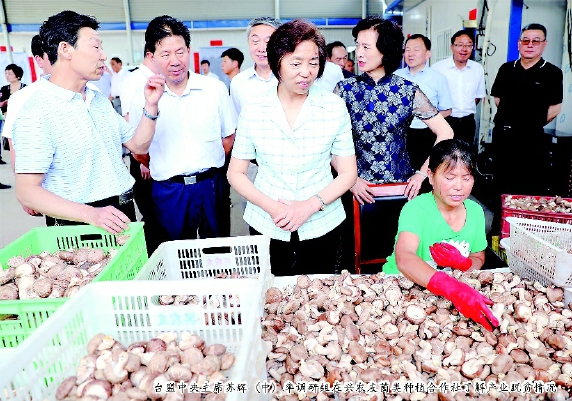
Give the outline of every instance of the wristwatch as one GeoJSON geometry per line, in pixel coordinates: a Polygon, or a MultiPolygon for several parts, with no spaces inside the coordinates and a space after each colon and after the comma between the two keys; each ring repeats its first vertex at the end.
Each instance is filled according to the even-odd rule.
{"type": "Polygon", "coordinates": [[[159,115],[159,110],[157,111],[157,115],[155,116],[151,115],[143,106],[143,115],[148,118],[154,121],[158,119],[159,115]]]}
{"type": "Polygon", "coordinates": [[[321,206],[319,210],[321,211],[325,211],[326,207],[326,204],[322,197],[317,194],[315,196],[318,198],[321,203],[321,206]]]}

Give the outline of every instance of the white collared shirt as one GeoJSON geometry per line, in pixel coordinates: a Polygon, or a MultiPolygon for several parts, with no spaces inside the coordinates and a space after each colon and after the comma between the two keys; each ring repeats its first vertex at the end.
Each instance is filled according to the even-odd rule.
{"type": "Polygon", "coordinates": [[[52,83],[45,79],[41,79],[38,88],[22,107],[14,123],[13,134],[13,144],[17,154],[15,169],[16,173],[44,173],[43,188],[67,200],[82,203],[87,203],[119,195],[133,187],[134,181],[122,160],[122,145],[133,137],[135,130],[118,114],[114,110],[110,102],[101,94],[86,87],[85,102],[81,94],[63,88],[52,83]]]}
{"type": "Polygon", "coordinates": [[[337,84],[344,79],[342,71],[340,67],[332,62],[326,61],[323,73],[321,77],[315,80],[314,85],[318,86],[327,91],[333,92],[337,84]]]}
{"type": "Polygon", "coordinates": [[[230,94],[237,116],[240,115],[241,110],[247,102],[258,94],[269,89],[269,88],[277,86],[278,81],[273,74],[267,79],[262,78],[256,71],[254,67],[251,67],[237,74],[232,80],[230,86],[230,94]]]}
{"type": "MultiPolygon", "coordinates": [[[[50,75],[44,75],[33,83],[19,90],[10,96],[8,108],[2,128],[2,136],[11,140],[14,122],[20,110],[24,104],[41,86],[41,79],[49,80],[50,75]]],[[[86,86],[96,92],[100,92],[99,88],[90,82],[86,82],[86,86]]]]}
{"type": "MultiPolygon", "coordinates": [[[[308,95],[296,119],[295,126],[291,130],[275,88],[269,89],[247,103],[240,116],[232,156],[238,159],[245,160],[257,159],[258,170],[254,183],[256,188],[274,200],[283,199],[299,201],[308,199],[329,185],[333,180],[330,164],[333,154],[341,156],[350,156],[355,154],[349,114],[343,100],[334,94],[312,85],[308,95]]],[[[326,207],[326,211],[315,212],[298,230],[300,241],[319,237],[329,232],[341,223],[346,216],[339,198],[326,207]]],[[[261,233],[283,241],[290,241],[290,232],[277,228],[273,222],[271,216],[258,206],[248,202],[245,210],[244,219],[248,224],[261,233]]]]}
{"type": "Polygon", "coordinates": [[[110,95],[113,97],[121,97],[122,93],[123,85],[130,73],[127,69],[122,69],[117,73],[114,72],[111,76],[111,80],[110,95]]]}
{"type": "Polygon", "coordinates": [[[431,66],[435,70],[446,76],[449,86],[454,105],[451,115],[453,117],[463,117],[476,112],[476,106],[475,99],[483,99],[486,95],[485,88],[484,71],[482,66],[478,63],[468,59],[466,66],[459,71],[454,62],[453,57],[448,58],[440,61],[431,66]]]}
{"type": "MultiPolygon", "coordinates": [[[[444,75],[436,71],[426,64],[422,70],[413,75],[408,67],[396,70],[394,74],[398,75],[408,80],[417,84],[421,90],[427,97],[435,108],[440,111],[445,110],[452,109],[454,104],[450,94],[450,91],[447,79],[444,75]]],[[[409,127],[416,129],[424,129],[428,127],[423,121],[416,117],[415,117],[409,127]]]]}
{"type": "Polygon", "coordinates": [[[131,72],[125,80],[123,86],[121,96],[121,101],[122,115],[126,116],[129,112],[132,101],[133,98],[138,91],[146,85],[146,80],[154,74],[149,68],[142,64],[140,64],[137,70],[131,72]]]}
{"type": "MultiPolygon", "coordinates": [[[[223,82],[190,72],[188,82],[183,94],[179,96],[166,87],[158,105],[160,114],[156,124],[155,134],[149,150],[151,174],[155,180],[162,181],[178,175],[187,175],[201,172],[213,167],[217,168],[224,166],[225,154],[221,139],[234,134],[236,126],[236,120],[226,86],[223,82]]],[[[134,127],[139,123],[145,103],[142,87],[132,102],[130,110],[130,122],[134,127]]]]}

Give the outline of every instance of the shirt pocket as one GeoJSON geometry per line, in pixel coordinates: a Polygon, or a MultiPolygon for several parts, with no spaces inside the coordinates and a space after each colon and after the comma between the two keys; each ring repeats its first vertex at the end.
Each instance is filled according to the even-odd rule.
{"type": "Polygon", "coordinates": [[[218,112],[218,109],[213,106],[205,105],[205,107],[198,107],[191,112],[187,112],[187,115],[184,116],[183,121],[187,121],[187,125],[195,138],[201,142],[221,141],[221,123],[220,116],[218,112]]]}

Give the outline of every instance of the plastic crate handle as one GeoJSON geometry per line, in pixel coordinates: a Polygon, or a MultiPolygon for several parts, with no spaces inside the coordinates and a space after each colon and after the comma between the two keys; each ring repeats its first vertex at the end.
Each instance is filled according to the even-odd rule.
{"type": "Polygon", "coordinates": [[[202,248],[202,253],[206,255],[217,254],[228,254],[232,253],[232,248],[229,246],[219,246],[215,247],[208,247],[202,248]]]}
{"type": "Polygon", "coordinates": [[[80,241],[85,241],[102,240],[103,238],[104,237],[100,234],[81,234],[80,237],[80,241]]]}

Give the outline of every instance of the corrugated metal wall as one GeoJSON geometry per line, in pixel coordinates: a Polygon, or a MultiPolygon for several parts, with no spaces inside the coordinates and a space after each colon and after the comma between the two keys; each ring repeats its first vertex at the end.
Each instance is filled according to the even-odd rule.
{"type": "MultiPolygon", "coordinates": [[[[123,8],[123,2],[119,0],[97,0],[97,2],[80,0],[58,0],[54,1],[38,0],[3,0],[6,8],[7,22],[10,24],[40,24],[50,16],[64,10],[73,10],[80,13],[95,16],[101,23],[112,22],[121,22],[125,21],[125,16],[123,8]]],[[[157,8],[157,2],[155,2],[155,8],[157,8]]],[[[138,0],[132,2],[140,2],[138,0]]]]}
{"type": "Polygon", "coordinates": [[[161,0],[159,8],[157,1],[139,0],[130,0],[131,15],[132,21],[150,21],[156,16],[165,14],[170,15],[182,20],[217,20],[240,19],[251,19],[258,16],[269,15],[274,16],[274,0],[268,0],[247,1],[211,0],[194,0],[183,2],[179,0],[161,0]]]}
{"type": "MultiPolygon", "coordinates": [[[[275,16],[275,0],[242,1],[234,0],[164,0],[160,1],[142,0],[130,0],[131,20],[137,22],[147,22],[159,15],[167,14],[186,21],[197,20],[245,20],[264,15],[275,16]]],[[[55,1],[37,0],[4,0],[8,24],[40,24],[48,17],[63,10],[69,9],[83,14],[94,15],[101,23],[121,22],[125,21],[123,2],[119,0],[97,0],[97,2],[82,0],[59,0],[55,1]]],[[[279,14],[281,18],[360,18],[362,13],[362,0],[316,0],[308,2],[307,0],[281,0],[279,14]]],[[[368,9],[375,13],[379,13],[381,9],[380,0],[373,0],[368,3],[368,9]]]]}

